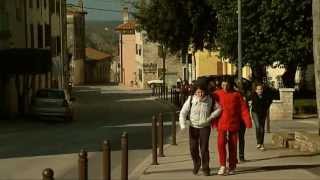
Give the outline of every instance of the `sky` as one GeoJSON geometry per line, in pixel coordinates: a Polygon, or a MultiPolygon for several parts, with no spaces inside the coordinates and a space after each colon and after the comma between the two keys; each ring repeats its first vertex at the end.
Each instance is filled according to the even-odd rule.
{"type": "MultiPolygon", "coordinates": [[[[86,17],[87,20],[94,20],[113,21],[122,21],[122,16],[121,12],[124,6],[125,7],[129,7],[129,12],[130,10],[130,2],[136,1],[134,0],[83,0],[84,4],[85,7],[103,9],[108,11],[103,11],[98,10],[86,9],[88,13],[86,17]],[[107,10],[111,10],[112,11],[109,11],[107,10]],[[118,12],[113,12],[116,11],[118,12]]],[[[67,0],[68,5],[69,3],[74,4],[78,2],[78,0],[67,0]]]]}

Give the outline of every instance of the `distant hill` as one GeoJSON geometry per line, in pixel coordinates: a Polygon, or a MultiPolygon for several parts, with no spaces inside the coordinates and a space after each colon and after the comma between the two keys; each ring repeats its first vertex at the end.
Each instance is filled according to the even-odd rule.
{"type": "Polygon", "coordinates": [[[86,21],[86,47],[91,47],[96,49],[113,55],[113,56],[117,56],[118,40],[118,34],[115,30],[115,27],[122,23],[121,21],[96,21],[88,20],[90,21],[86,21]],[[106,27],[109,30],[105,30],[106,27]]]}

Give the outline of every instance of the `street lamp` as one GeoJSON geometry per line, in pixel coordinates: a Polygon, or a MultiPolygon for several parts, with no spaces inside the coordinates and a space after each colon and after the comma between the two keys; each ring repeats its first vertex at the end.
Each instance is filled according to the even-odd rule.
{"type": "Polygon", "coordinates": [[[240,86],[241,89],[242,87],[242,52],[241,39],[242,41],[241,32],[241,0],[236,1],[238,2],[238,8],[238,63],[237,61],[238,69],[238,81],[240,82],[238,82],[240,86]]]}

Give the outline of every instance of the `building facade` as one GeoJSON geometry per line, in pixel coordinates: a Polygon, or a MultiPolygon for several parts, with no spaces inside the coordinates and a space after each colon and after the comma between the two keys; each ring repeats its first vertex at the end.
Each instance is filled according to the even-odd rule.
{"type": "Polygon", "coordinates": [[[80,0],[77,6],[68,5],[67,10],[67,48],[71,58],[69,65],[70,69],[70,81],[75,85],[83,84],[85,81],[85,60],[86,56],[85,51],[85,17],[86,13],[83,8],[83,4],[82,0],[80,0]]]}
{"type": "Polygon", "coordinates": [[[86,48],[86,54],[85,69],[86,75],[85,82],[88,83],[109,83],[111,78],[111,72],[112,56],[103,52],[96,50],[92,48],[86,48]]]}
{"type": "MultiPolygon", "coordinates": [[[[142,31],[140,32],[136,30],[136,25],[135,21],[129,19],[128,13],[128,9],[124,7],[123,16],[123,24],[120,25],[115,29],[120,32],[119,40],[120,78],[120,83],[126,86],[140,88],[148,88],[147,82],[150,80],[160,79],[162,76],[162,59],[159,55],[159,45],[156,43],[152,43],[147,41],[146,34],[142,31]]],[[[170,86],[176,84],[176,80],[182,76],[182,65],[181,61],[179,57],[175,55],[168,55],[166,59],[166,83],[170,86]]]]}
{"type": "Polygon", "coordinates": [[[1,0],[0,5],[0,58],[4,61],[7,66],[1,70],[0,91],[2,99],[0,98],[1,114],[5,116],[14,116],[17,114],[23,114],[28,112],[28,108],[30,104],[31,98],[39,88],[51,88],[49,87],[61,88],[65,88],[64,67],[66,54],[63,47],[65,44],[62,38],[65,36],[64,25],[64,20],[65,0],[30,0],[26,1],[16,0],[1,0]]]}

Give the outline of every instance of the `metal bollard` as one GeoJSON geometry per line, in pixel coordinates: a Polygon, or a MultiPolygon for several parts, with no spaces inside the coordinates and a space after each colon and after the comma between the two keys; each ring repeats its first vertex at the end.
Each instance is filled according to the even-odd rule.
{"type": "Polygon", "coordinates": [[[79,154],[79,180],[88,180],[88,165],[87,152],[83,149],[82,149],[79,154]]]}
{"type": "Polygon", "coordinates": [[[42,180],[54,180],[54,172],[51,168],[47,168],[43,170],[42,175],[42,180]]]}
{"type": "Polygon", "coordinates": [[[110,142],[111,141],[107,140],[103,142],[102,147],[102,174],[103,180],[111,180],[111,153],[110,142]]]}
{"type": "Polygon", "coordinates": [[[166,93],[165,99],[167,102],[168,98],[168,86],[166,86],[165,89],[165,95],[166,93]]]}
{"type": "Polygon", "coordinates": [[[154,87],[153,86],[151,87],[152,93],[151,91],[151,96],[154,96],[154,87]]]}
{"type": "Polygon", "coordinates": [[[127,132],[124,132],[121,137],[121,146],[122,152],[121,161],[122,159],[121,168],[121,180],[128,180],[128,136],[127,132]]]}
{"type": "Polygon", "coordinates": [[[152,158],[153,162],[152,160],[152,165],[158,165],[157,158],[157,120],[155,116],[153,116],[152,119],[152,158]]]}
{"type": "Polygon", "coordinates": [[[163,114],[161,113],[159,113],[158,126],[159,130],[158,128],[158,136],[159,140],[158,138],[159,142],[158,144],[159,146],[159,157],[163,157],[165,156],[163,151],[164,137],[163,122],[163,114]]]}
{"type": "Polygon", "coordinates": [[[177,116],[177,112],[173,112],[172,115],[172,143],[170,144],[175,145],[177,145],[176,140],[176,126],[177,116]]]}
{"type": "Polygon", "coordinates": [[[174,89],[170,88],[170,102],[173,103],[173,90],[174,89]]]}

